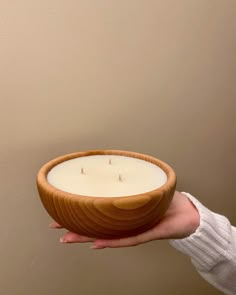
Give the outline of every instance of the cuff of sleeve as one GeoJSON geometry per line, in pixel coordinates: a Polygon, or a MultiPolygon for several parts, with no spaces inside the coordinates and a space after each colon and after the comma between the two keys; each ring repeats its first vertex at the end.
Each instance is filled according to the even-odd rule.
{"type": "Polygon", "coordinates": [[[204,271],[208,271],[222,259],[227,249],[230,242],[231,228],[230,224],[227,218],[221,215],[212,212],[204,206],[194,197],[187,193],[183,193],[188,197],[195,206],[199,212],[200,218],[200,224],[198,228],[195,233],[186,238],[177,240],[170,240],[170,244],[175,248],[181,252],[191,257],[192,261],[196,267],[200,270],[204,271]]]}

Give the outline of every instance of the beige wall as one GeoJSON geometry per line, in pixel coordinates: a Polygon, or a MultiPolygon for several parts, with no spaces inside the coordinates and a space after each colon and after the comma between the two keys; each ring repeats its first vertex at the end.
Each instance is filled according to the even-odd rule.
{"type": "Polygon", "coordinates": [[[35,177],[40,166],[53,157],[73,151],[97,148],[113,148],[133,150],[150,154],[166,161],[175,168],[179,181],[178,189],[191,192],[212,209],[226,215],[235,223],[235,196],[233,188],[235,177],[235,119],[233,87],[235,24],[235,1],[225,0],[182,0],[148,1],[130,0],[126,1],[82,0],[63,1],[1,0],[0,5],[0,83],[1,159],[0,254],[1,259],[0,276],[1,294],[9,295],[96,294],[111,295],[150,294],[220,294],[198,276],[188,259],[175,251],[165,242],[155,242],[135,248],[99,251],[89,250],[89,245],[73,245],[65,246],[58,243],[60,232],[47,229],[50,219],[43,209],[36,192],[35,177]]]}

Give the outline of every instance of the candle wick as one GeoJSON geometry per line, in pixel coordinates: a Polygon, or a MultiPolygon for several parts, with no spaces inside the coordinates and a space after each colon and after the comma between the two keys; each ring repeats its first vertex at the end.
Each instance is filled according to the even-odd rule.
{"type": "Polygon", "coordinates": [[[81,168],[81,174],[84,174],[84,168],[81,168]]]}
{"type": "Polygon", "coordinates": [[[109,165],[113,164],[112,163],[112,160],[110,158],[109,160],[109,165]]]}
{"type": "Polygon", "coordinates": [[[121,183],[123,180],[121,175],[120,173],[118,178],[121,183]]]}

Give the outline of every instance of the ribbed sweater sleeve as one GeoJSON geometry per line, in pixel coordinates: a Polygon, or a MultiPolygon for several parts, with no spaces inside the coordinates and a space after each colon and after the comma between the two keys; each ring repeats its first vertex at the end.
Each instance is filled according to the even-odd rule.
{"type": "Polygon", "coordinates": [[[188,197],[198,210],[200,217],[200,224],[196,232],[186,238],[177,240],[170,240],[170,244],[175,248],[190,257],[196,269],[203,278],[225,294],[230,295],[236,295],[236,228],[232,226],[226,217],[215,213],[209,210],[196,199],[188,193],[183,193],[188,197]]]}

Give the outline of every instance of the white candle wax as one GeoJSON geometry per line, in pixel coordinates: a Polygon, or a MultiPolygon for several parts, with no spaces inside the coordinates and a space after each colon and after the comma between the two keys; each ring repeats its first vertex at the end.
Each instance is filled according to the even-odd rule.
{"type": "Polygon", "coordinates": [[[139,159],[125,156],[111,155],[91,155],[93,156],[80,157],[63,162],[57,165],[50,170],[47,176],[48,182],[55,187],[63,191],[80,195],[102,197],[111,197],[135,195],[154,190],[166,183],[167,179],[166,173],[159,167],[149,162],[139,159]]]}

